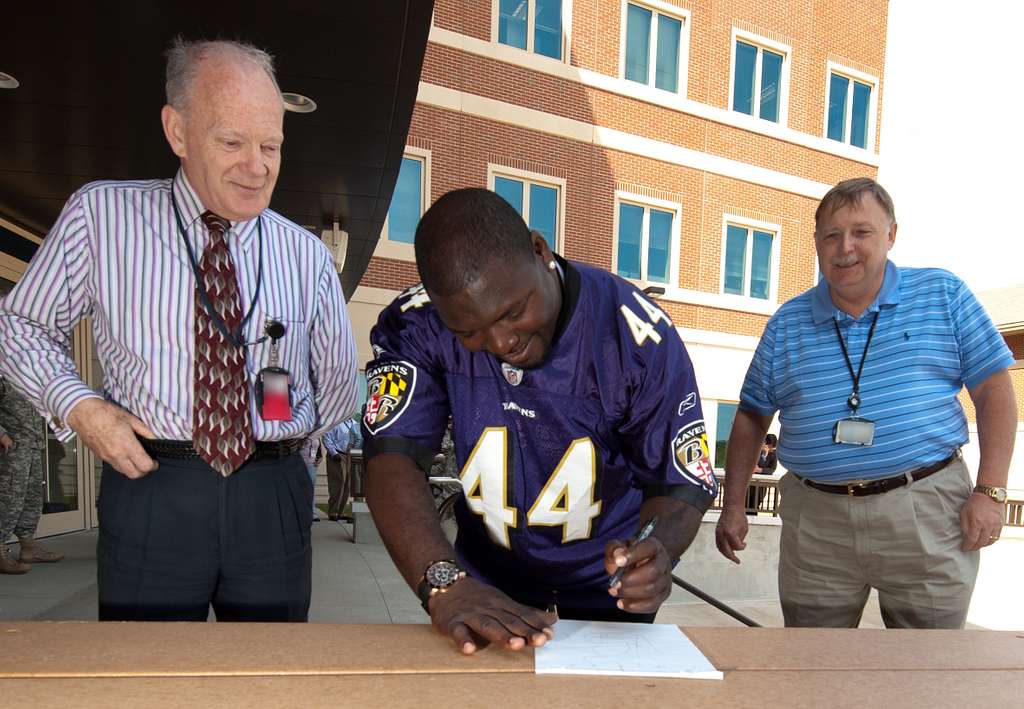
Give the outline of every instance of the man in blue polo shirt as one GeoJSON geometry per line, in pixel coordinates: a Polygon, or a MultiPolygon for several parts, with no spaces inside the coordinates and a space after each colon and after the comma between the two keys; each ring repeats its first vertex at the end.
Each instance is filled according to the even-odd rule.
{"type": "Polygon", "coordinates": [[[1016,406],[1008,371],[1013,357],[977,299],[957,277],[943,270],[899,268],[886,259],[897,230],[891,198],[877,182],[863,178],[842,182],[825,195],[816,212],[815,242],[823,280],[814,288],[784,304],[768,322],[745,378],[728,448],[724,506],[715,534],[720,553],[738,564],[747,531],[745,495],[760,445],[776,411],[780,414],[781,434],[777,457],[790,472],[780,481],[782,530],[779,569],[780,600],[787,626],[856,627],[871,587],[876,588],[886,627],[963,628],[978,568],[979,549],[998,540],[1004,515],[1005,488],[1016,423],[1016,406]],[[980,463],[975,487],[958,450],[969,440],[965,416],[957,396],[965,385],[977,412],[980,463]]]}

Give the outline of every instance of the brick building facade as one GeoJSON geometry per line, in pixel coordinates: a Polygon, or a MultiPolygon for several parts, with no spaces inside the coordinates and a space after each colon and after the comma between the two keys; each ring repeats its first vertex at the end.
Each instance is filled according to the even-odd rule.
{"type": "MultiPolygon", "coordinates": [[[[411,174],[401,176],[396,200],[418,201],[419,213],[446,191],[470,185],[522,191],[521,212],[531,220],[529,198],[551,212],[540,218],[561,254],[631,277],[639,285],[664,287],[658,303],[670,314],[687,344],[697,370],[711,441],[726,439],[742,379],[763,326],[779,305],[815,284],[817,267],[812,235],[814,207],[829,187],[845,178],[877,175],[887,10],[884,0],[823,0],[753,2],[746,0],[437,0],[407,151],[411,174]]],[[[349,305],[363,362],[369,359],[368,332],[382,307],[402,290],[418,281],[408,231],[398,236],[395,202],[371,263],[349,305]]]]}

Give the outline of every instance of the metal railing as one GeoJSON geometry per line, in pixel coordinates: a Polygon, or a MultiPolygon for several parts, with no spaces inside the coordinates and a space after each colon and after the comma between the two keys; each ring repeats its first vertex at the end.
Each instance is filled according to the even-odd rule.
{"type": "MultiPolygon", "coordinates": [[[[753,515],[763,513],[773,516],[778,516],[778,511],[780,500],[780,495],[777,485],[779,479],[769,476],[754,475],[748,487],[746,501],[746,510],[748,514],[753,515]]],[[[718,475],[719,485],[718,494],[710,509],[721,510],[724,503],[725,475],[718,475]]]]}

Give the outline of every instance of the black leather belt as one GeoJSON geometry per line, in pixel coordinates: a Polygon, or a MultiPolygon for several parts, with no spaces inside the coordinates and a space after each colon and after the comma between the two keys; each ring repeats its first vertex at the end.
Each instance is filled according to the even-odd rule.
{"type": "MultiPolygon", "coordinates": [[[[887,478],[848,484],[829,484],[817,482],[806,478],[799,478],[805,485],[824,492],[852,496],[866,496],[884,493],[903,486],[907,484],[907,473],[887,478]]],[[[958,449],[944,460],[914,470],[909,474],[912,480],[917,481],[927,477],[943,469],[953,462],[960,454],[958,449]]]]}
{"type": "MultiPolygon", "coordinates": [[[[150,456],[177,459],[201,459],[198,453],[194,448],[191,441],[160,439],[139,439],[144,449],[150,456]]],[[[306,439],[302,438],[296,438],[277,441],[256,441],[254,452],[248,460],[282,459],[290,456],[299,450],[306,439]]]]}

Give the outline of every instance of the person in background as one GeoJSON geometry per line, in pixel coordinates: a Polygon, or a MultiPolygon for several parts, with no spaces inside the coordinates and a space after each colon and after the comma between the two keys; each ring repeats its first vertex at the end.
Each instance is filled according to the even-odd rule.
{"type": "Polygon", "coordinates": [[[0,574],[22,574],[30,571],[32,563],[52,563],[62,560],[62,554],[44,549],[34,538],[43,508],[44,475],[43,456],[45,445],[43,422],[29,402],[0,377],[0,574]],[[12,533],[17,537],[20,546],[19,559],[14,559],[5,543],[12,533]]]}
{"type": "MultiPolygon", "coordinates": [[[[777,457],[775,452],[777,445],[777,436],[769,432],[766,436],[753,471],[757,475],[770,475],[775,472],[777,465],[777,457]]],[[[748,516],[757,516],[759,510],[766,495],[767,490],[764,486],[751,484],[748,488],[747,495],[747,508],[746,512],[748,516]]]]}
{"type": "Polygon", "coordinates": [[[312,507],[312,521],[316,522],[320,521],[319,509],[316,504],[315,495],[317,472],[320,461],[322,457],[322,450],[320,438],[310,436],[302,448],[302,457],[307,467],[314,493],[312,507]]]}
{"type": "Polygon", "coordinates": [[[333,521],[340,521],[344,516],[344,512],[351,490],[351,451],[361,448],[361,437],[358,425],[354,419],[346,419],[325,434],[322,442],[327,451],[327,470],[329,494],[328,509],[328,518],[333,521]]]}

